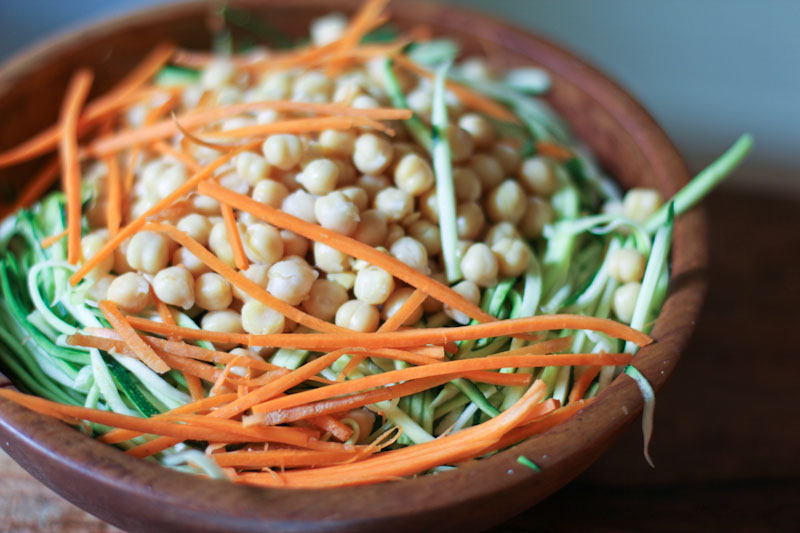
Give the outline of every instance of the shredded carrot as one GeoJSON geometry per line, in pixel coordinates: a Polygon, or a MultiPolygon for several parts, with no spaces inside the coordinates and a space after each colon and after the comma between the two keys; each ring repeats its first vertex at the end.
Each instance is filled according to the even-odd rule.
{"type": "Polygon", "coordinates": [[[120,172],[119,161],[116,155],[111,155],[104,158],[108,170],[107,179],[107,197],[106,216],[109,235],[113,237],[118,231],[121,225],[123,208],[123,201],[122,180],[120,172]]]}
{"type": "Polygon", "coordinates": [[[343,442],[348,440],[353,435],[353,429],[349,426],[340,421],[334,417],[326,415],[308,417],[306,421],[313,426],[317,427],[331,434],[335,438],[343,442]]]}
{"type": "Polygon", "coordinates": [[[199,183],[198,191],[242,211],[245,211],[279,228],[286,229],[312,240],[323,243],[344,253],[365,261],[380,268],[452,307],[481,322],[494,322],[496,318],[484,312],[452,289],[412,268],[388,254],[378,251],[373,247],[329,229],[310,223],[267,205],[213,183],[199,183]]]}
{"type": "Polygon", "coordinates": [[[244,358],[243,356],[236,356],[233,360],[228,363],[220,374],[212,387],[210,391],[210,395],[215,395],[219,393],[221,389],[224,385],[226,380],[230,374],[232,368],[244,358]]]}
{"type": "Polygon", "coordinates": [[[557,409],[542,419],[527,423],[512,430],[508,433],[496,443],[482,451],[482,454],[497,450],[503,449],[522,441],[530,437],[541,433],[557,425],[562,423],[579,411],[587,406],[592,400],[579,400],[557,409]]]}
{"type": "Polygon", "coordinates": [[[629,354],[554,354],[550,355],[500,355],[482,358],[449,361],[440,363],[406,368],[342,382],[317,389],[299,392],[286,397],[270,400],[252,407],[253,413],[264,413],[295,406],[398,382],[444,375],[455,376],[476,370],[489,370],[507,367],[528,368],[547,366],[598,365],[626,365],[633,357],[629,354]]]}
{"type": "MultiPolygon", "coordinates": [[[[205,394],[200,378],[197,376],[182,370],[181,372],[186,382],[187,388],[193,401],[201,400],[205,394]]],[[[151,296],[156,304],[157,310],[162,321],[167,324],[176,325],[172,313],[167,304],[158,298],[151,285],[151,296]]],[[[182,343],[180,337],[169,337],[170,341],[182,343]]]]}
{"type": "Polygon", "coordinates": [[[163,233],[186,248],[207,266],[227,279],[230,283],[267,306],[277,311],[294,321],[317,331],[330,332],[343,332],[350,331],[308,314],[293,306],[273,296],[260,286],[239,272],[230,267],[199,243],[173,226],[164,224],[148,223],[142,229],[163,233]]]}
{"type": "MultiPolygon", "coordinates": [[[[446,80],[446,85],[447,89],[453,92],[465,106],[486,114],[500,120],[516,123],[519,123],[519,118],[503,106],[488,98],[475,92],[463,85],[452,80],[446,80]]],[[[409,71],[419,76],[425,77],[433,80],[434,74],[403,55],[398,55],[394,57],[394,62],[409,71]]]]}
{"type": "Polygon", "coordinates": [[[9,214],[15,212],[22,208],[28,207],[41,197],[59,179],[61,168],[59,157],[54,157],[51,161],[46,164],[27,184],[21,192],[15,202],[8,210],[9,214]]]}
{"type": "MultiPolygon", "coordinates": [[[[319,104],[303,102],[281,101],[261,101],[190,111],[177,117],[183,127],[189,129],[204,126],[212,122],[244,113],[267,109],[272,109],[283,112],[314,113],[332,115],[334,119],[338,117],[369,118],[379,120],[405,119],[411,117],[411,111],[402,109],[364,109],[347,107],[337,104],[319,104]]],[[[143,128],[127,130],[97,139],[88,145],[82,153],[83,156],[102,156],[108,153],[113,153],[136,144],[145,143],[168,138],[179,132],[173,120],[167,119],[143,128]]],[[[312,127],[320,122],[307,122],[311,119],[292,119],[265,125],[270,131],[281,132],[296,132],[317,131],[312,127]]],[[[339,124],[341,129],[344,123],[338,120],[329,124],[339,124]]]]}
{"type": "Polygon", "coordinates": [[[161,211],[171,205],[194,189],[198,183],[208,178],[219,168],[240,152],[259,143],[251,143],[238,150],[225,154],[195,174],[166,197],[155,204],[138,218],[132,221],[107,242],[95,255],[88,259],[84,263],[70,278],[70,284],[75,285],[85,277],[93,268],[107,257],[128,238],[140,230],[147,222],[148,217],[161,211]]]}
{"type": "Polygon", "coordinates": [[[249,262],[246,256],[240,232],[238,227],[233,209],[226,204],[222,204],[221,209],[223,218],[226,229],[229,242],[233,252],[234,260],[236,267],[240,270],[247,270],[249,267],[249,262]]]}
{"type": "MultiPolygon", "coordinates": [[[[358,127],[369,127],[386,133],[390,136],[394,136],[394,131],[379,122],[368,117],[350,116],[346,117],[322,117],[300,118],[265,124],[259,124],[228,130],[218,130],[202,132],[206,138],[230,138],[261,137],[275,133],[300,133],[315,132],[327,130],[347,130],[358,127]]],[[[201,144],[209,145],[218,149],[226,147],[200,140],[201,144]]]]}
{"type": "Polygon", "coordinates": [[[57,234],[46,237],[41,240],[41,245],[43,249],[46,249],[53,245],[62,239],[67,236],[69,230],[65,228],[65,230],[57,234]]]}
{"type": "Polygon", "coordinates": [[[178,131],[183,135],[182,144],[185,142],[190,143],[220,151],[229,151],[237,148],[241,145],[235,144],[230,144],[216,143],[202,139],[181,125],[181,124],[173,112],[172,118],[178,131]]]}
{"type": "Polygon", "coordinates": [[[109,322],[134,353],[149,367],[157,373],[162,373],[167,372],[170,368],[153,350],[153,349],[142,340],[114,303],[108,300],[104,300],[99,303],[99,307],[109,322]]]}
{"type": "Polygon", "coordinates": [[[154,150],[164,155],[167,155],[184,164],[191,172],[199,172],[203,167],[190,155],[182,151],[176,149],[164,141],[155,141],[151,146],[154,150]]]}
{"type": "Polygon", "coordinates": [[[568,399],[569,403],[577,401],[583,398],[592,382],[596,378],[602,367],[593,367],[586,368],[582,374],[576,379],[574,383],[568,399]]]}
{"type": "Polygon", "coordinates": [[[355,448],[351,451],[323,451],[288,449],[264,451],[239,451],[213,454],[213,458],[220,467],[248,467],[246,468],[273,466],[278,467],[310,467],[348,462],[361,454],[362,450],[355,448]]]}
{"type": "MultiPolygon", "coordinates": [[[[110,92],[88,104],[78,123],[78,130],[81,135],[103,118],[134,101],[149,98],[152,94],[168,92],[164,88],[149,89],[136,94],[136,91],[164,65],[174,51],[173,45],[163,44],[159,45],[110,92]]],[[[56,125],[45,130],[17,146],[0,154],[0,167],[4,167],[30,160],[55,148],[58,144],[60,137],[60,127],[56,125]]]]}
{"type": "Polygon", "coordinates": [[[331,58],[328,63],[327,74],[332,77],[336,75],[342,67],[344,58],[352,49],[356,48],[363,37],[376,24],[387,4],[389,0],[366,0],[352,18],[348,26],[341,37],[335,42],[336,46],[331,58]]]}
{"type": "Polygon", "coordinates": [[[68,263],[75,265],[80,260],[81,252],[80,244],[81,236],[81,175],[78,154],[77,127],[79,114],[89,91],[94,76],[89,70],[81,69],[71,79],[61,108],[60,119],[60,155],[62,179],[62,185],[67,198],[68,246],[68,263]]]}
{"type": "Polygon", "coordinates": [[[567,161],[573,157],[573,155],[571,151],[562,145],[547,141],[537,141],[535,144],[536,154],[539,155],[551,157],[561,162],[567,161]]]}

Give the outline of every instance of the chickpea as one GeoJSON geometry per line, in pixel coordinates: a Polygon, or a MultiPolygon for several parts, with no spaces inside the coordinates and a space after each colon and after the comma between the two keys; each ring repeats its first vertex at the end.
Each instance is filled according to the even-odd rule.
{"type": "Polygon", "coordinates": [[[496,77],[494,72],[489,64],[483,59],[479,57],[470,57],[463,60],[459,66],[459,68],[461,75],[470,80],[490,80],[496,77]]]}
{"type": "Polygon", "coordinates": [[[351,235],[357,228],[360,220],[358,207],[340,191],[334,191],[317,199],[314,208],[316,218],[322,227],[335,231],[344,235],[351,235]]]}
{"type": "Polygon", "coordinates": [[[396,242],[401,238],[405,236],[405,230],[401,225],[392,223],[387,226],[387,231],[386,238],[384,242],[385,247],[390,248],[396,242]]]}
{"type": "Polygon", "coordinates": [[[132,237],[127,249],[126,256],[127,262],[133,269],[145,272],[151,274],[155,274],[166,266],[169,260],[169,248],[166,237],[158,233],[147,231],[142,231],[137,233],[132,237]]]}
{"type": "Polygon", "coordinates": [[[243,239],[244,249],[248,258],[255,263],[271,265],[281,259],[284,253],[284,244],[279,231],[272,226],[262,223],[256,223],[249,226],[243,239]]]}
{"type": "Polygon", "coordinates": [[[319,142],[325,155],[329,157],[333,156],[340,157],[351,157],[354,151],[356,139],[355,134],[351,131],[329,130],[324,130],[319,135],[319,142]]]}
{"type": "Polygon", "coordinates": [[[457,206],[456,219],[457,232],[460,239],[476,239],[481,232],[485,224],[485,217],[482,209],[476,202],[468,202],[457,206]]]}
{"type": "Polygon", "coordinates": [[[106,296],[107,299],[115,303],[123,310],[128,313],[135,314],[141,312],[150,302],[150,287],[146,279],[140,275],[132,272],[129,272],[117,277],[109,284],[106,296]]]}
{"type": "Polygon", "coordinates": [[[289,230],[281,230],[280,233],[283,243],[285,256],[292,256],[305,257],[308,252],[309,246],[309,240],[289,230]]]}
{"type": "MultiPolygon", "coordinates": [[[[251,264],[249,269],[239,272],[245,277],[260,287],[266,290],[269,278],[268,276],[268,272],[271,265],[259,264],[251,264]]],[[[252,297],[244,291],[236,286],[232,286],[231,289],[233,297],[245,302],[251,299],[252,297]]]]}
{"type": "Polygon", "coordinates": [[[303,155],[303,147],[301,141],[297,136],[289,134],[276,134],[268,137],[262,146],[262,151],[267,162],[271,165],[283,170],[288,170],[298,165],[303,155]]]}
{"type": "Polygon", "coordinates": [[[167,304],[177,306],[187,310],[191,308],[194,304],[195,298],[195,281],[190,272],[181,266],[173,266],[162,270],[153,278],[153,288],[156,295],[161,301],[167,304]]]}
{"type": "Polygon", "coordinates": [[[426,249],[429,257],[437,256],[441,251],[441,236],[439,227],[425,220],[418,220],[406,226],[409,236],[421,242],[426,249]]]}
{"type": "Polygon", "coordinates": [[[194,291],[195,297],[195,303],[200,307],[209,311],[225,309],[232,303],[232,292],[230,283],[225,278],[218,274],[213,272],[209,272],[201,275],[195,281],[194,291]]]}
{"type": "Polygon", "coordinates": [[[244,303],[241,310],[241,320],[242,328],[247,332],[251,334],[260,335],[279,333],[283,332],[285,324],[285,320],[283,315],[255,299],[252,299],[244,303]]]}
{"type": "Polygon", "coordinates": [[[196,213],[192,213],[181,218],[177,224],[177,228],[202,245],[207,246],[210,234],[213,226],[207,217],[196,213]]]}
{"type": "Polygon", "coordinates": [[[663,200],[659,192],[653,189],[639,188],[635,188],[628,191],[623,199],[624,211],[625,215],[636,223],[642,224],[661,207],[663,200]]]}
{"type": "Polygon", "coordinates": [[[425,119],[429,119],[431,117],[433,100],[431,88],[420,86],[410,91],[406,96],[406,100],[409,107],[416,114],[425,119]]]}
{"type": "Polygon", "coordinates": [[[602,207],[601,210],[603,214],[608,214],[616,216],[625,216],[625,210],[624,205],[621,201],[612,199],[605,202],[602,207]]]}
{"type": "Polygon", "coordinates": [[[434,224],[438,225],[439,221],[438,202],[438,198],[435,187],[418,198],[418,210],[421,214],[423,218],[434,224]]]}
{"type": "MultiPolygon", "coordinates": [[[[479,287],[473,282],[468,280],[465,280],[458,283],[452,287],[454,291],[463,297],[469,302],[475,305],[479,304],[481,296],[479,287]]],[[[457,323],[463,325],[468,324],[471,320],[469,316],[462,312],[453,308],[448,305],[444,305],[444,310],[445,314],[457,323]]]]}
{"type": "Polygon", "coordinates": [[[373,332],[377,330],[380,319],[380,314],[376,307],[359,300],[350,300],[340,306],[335,315],[335,321],[336,325],[358,332],[373,332]]]}
{"type": "Polygon", "coordinates": [[[354,272],[344,272],[340,273],[327,273],[327,279],[339,285],[347,291],[351,290],[354,287],[356,275],[354,272]]]}
{"type": "Polygon", "coordinates": [[[356,185],[365,190],[370,200],[374,200],[378,193],[386,188],[390,187],[390,182],[387,177],[365,174],[358,178],[356,185]]]}
{"type": "Polygon", "coordinates": [[[232,81],[236,72],[235,65],[229,60],[219,58],[215,59],[206,66],[201,75],[201,83],[203,87],[217,89],[221,88],[232,81]]]}
{"type": "Polygon", "coordinates": [[[541,236],[544,227],[555,219],[555,213],[549,202],[545,199],[536,196],[528,197],[525,212],[519,224],[519,229],[525,238],[530,239],[537,238],[541,236]]]}
{"type": "MultiPolygon", "coordinates": [[[[108,241],[106,233],[92,233],[85,236],[81,239],[81,252],[83,261],[86,261],[98,253],[108,241]]],[[[88,277],[94,279],[98,279],[108,274],[112,269],[114,265],[114,256],[109,254],[96,266],[89,272],[88,277]]]]}
{"type": "Polygon", "coordinates": [[[480,114],[474,113],[468,113],[463,115],[459,118],[458,125],[472,136],[475,142],[476,147],[483,148],[491,145],[495,137],[494,129],[490,121],[480,114]]]}
{"type": "Polygon", "coordinates": [[[205,263],[201,261],[189,250],[183,247],[179,247],[173,254],[172,259],[172,264],[175,266],[179,266],[184,268],[194,276],[198,276],[207,272],[212,271],[205,263]]]}
{"type": "Polygon", "coordinates": [[[260,82],[259,89],[266,98],[265,99],[283,100],[289,97],[294,79],[294,74],[290,72],[280,71],[268,73],[260,82]]]}
{"type": "Polygon", "coordinates": [[[428,162],[422,157],[415,153],[409,153],[400,159],[394,171],[394,181],[398,188],[413,196],[418,196],[433,187],[435,180],[433,170],[428,162]]]}
{"type": "Polygon", "coordinates": [[[213,216],[221,214],[221,207],[219,202],[215,199],[205,195],[195,194],[191,199],[193,205],[196,211],[201,214],[207,216],[213,216]]]}
{"type": "Polygon", "coordinates": [[[428,256],[426,249],[423,244],[411,237],[402,237],[391,245],[390,252],[395,258],[409,266],[427,275],[429,273],[428,256]]]}
{"type": "Polygon", "coordinates": [[[466,251],[461,261],[461,269],[465,279],[473,282],[482,287],[488,287],[496,283],[499,269],[498,261],[491,249],[483,243],[474,243],[466,251]]]}
{"type": "Polygon", "coordinates": [[[375,209],[384,214],[389,222],[396,222],[402,220],[412,212],[413,208],[413,198],[408,192],[394,187],[388,187],[377,194],[374,201],[374,205],[375,209]]]}
{"type": "Polygon", "coordinates": [[[314,45],[320,47],[331,43],[339,39],[344,33],[347,26],[347,19],[342,13],[332,13],[313,20],[310,29],[311,40],[314,45]]]}
{"type": "Polygon", "coordinates": [[[527,201],[525,193],[517,181],[512,179],[507,179],[490,192],[486,202],[486,209],[489,216],[494,222],[507,221],[516,224],[522,218],[525,213],[527,201]]]}
{"type": "Polygon", "coordinates": [[[360,172],[367,174],[381,174],[392,163],[393,149],[392,144],[384,137],[371,133],[364,133],[358,137],[355,143],[352,159],[355,166],[360,172]]]}
{"type": "Polygon", "coordinates": [[[230,172],[218,178],[218,183],[222,186],[239,194],[246,195],[250,193],[250,185],[245,179],[235,172],[230,172]]]}
{"type": "Polygon", "coordinates": [[[362,94],[356,96],[351,103],[351,107],[359,109],[372,109],[379,108],[380,106],[379,102],[371,96],[362,94]]]}
{"type": "Polygon", "coordinates": [[[369,197],[367,193],[363,188],[356,186],[350,186],[339,189],[339,191],[353,203],[357,206],[359,212],[367,209],[369,204],[369,197]]]}
{"type": "Polygon", "coordinates": [[[636,250],[631,248],[624,248],[616,250],[612,253],[609,259],[609,275],[618,281],[624,283],[641,281],[644,275],[647,261],[643,254],[636,250]]]}
{"type": "Polygon", "coordinates": [[[458,163],[468,160],[473,153],[474,149],[474,141],[471,135],[463,128],[450,126],[447,131],[447,135],[451,151],[451,158],[454,163],[458,163]]]}
{"type": "MultiPolygon", "coordinates": [[[[389,297],[384,304],[382,310],[382,316],[384,320],[387,320],[397,313],[414,292],[414,289],[409,287],[403,287],[395,290],[389,297]]],[[[423,315],[423,306],[418,306],[417,308],[401,326],[410,326],[420,321],[423,315]]]]}
{"type": "Polygon", "coordinates": [[[394,150],[394,159],[397,163],[393,166],[396,169],[400,161],[406,156],[410,154],[415,154],[423,158],[426,155],[419,145],[409,142],[395,142],[393,146],[394,150]]]}
{"type": "Polygon", "coordinates": [[[236,158],[236,173],[250,185],[254,186],[263,180],[268,178],[270,167],[266,159],[262,156],[252,152],[246,151],[239,154],[236,158]]]}
{"type": "Polygon", "coordinates": [[[252,191],[251,195],[254,200],[277,209],[281,208],[283,202],[289,194],[289,190],[284,184],[274,180],[268,179],[257,182],[252,191]]]}
{"type": "Polygon", "coordinates": [[[292,215],[310,223],[316,223],[317,221],[314,210],[314,205],[317,199],[310,194],[302,190],[296,190],[287,196],[283,201],[281,209],[288,214],[292,215]]]}
{"type": "Polygon", "coordinates": [[[317,71],[308,71],[298,77],[295,81],[292,95],[292,99],[297,101],[316,102],[328,102],[333,89],[333,83],[324,73],[317,71]]]}
{"type": "Polygon", "coordinates": [[[303,170],[297,177],[297,181],[310,193],[320,195],[327,194],[335,189],[339,173],[339,168],[333,160],[325,158],[320,159],[315,159],[308,163],[303,170]]]}
{"type": "Polygon", "coordinates": [[[151,193],[156,200],[161,200],[167,197],[187,181],[188,177],[186,168],[183,164],[177,163],[173,163],[167,165],[151,188],[151,193]]]}
{"type": "Polygon", "coordinates": [[[491,249],[494,253],[498,263],[499,268],[499,272],[502,276],[513,277],[521,275],[526,269],[530,262],[530,251],[524,242],[518,239],[512,239],[504,238],[492,245],[491,249]]]}
{"type": "Polygon", "coordinates": [[[301,303],[304,310],[311,315],[326,321],[333,321],[337,311],[348,299],[347,291],[342,285],[337,282],[325,279],[318,279],[313,282],[308,298],[301,303]]]}
{"type": "MultiPolygon", "coordinates": [[[[243,333],[242,322],[241,315],[236,311],[229,309],[218,310],[210,311],[204,315],[201,321],[201,329],[208,331],[227,333],[243,333]]],[[[219,347],[228,347],[227,343],[219,347]]]]}
{"type": "Polygon", "coordinates": [[[309,293],[312,285],[319,274],[300,258],[288,258],[273,264],[269,271],[269,279],[267,290],[274,296],[292,305],[299,305],[309,293]]]}
{"type": "MultiPolygon", "coordinates": [[[[209,236],[209,246],[212,252],[221,260],[230,267],[235,267],[235,262],[232,248],[228,236],[227,227],[223,221],[219,221],[215,223],[209,236]]],[[[246,231],[243,224],[237,224],[240,235],[246,231]]]]}
{"type": "Polygon", "coordinates": [[[394,290],[395,286],[394,278],[381,268],[374,266],[369,266],[359,271],[356,277],[354,289],[354,294],[357,299],[369,304],[378,305],[382,304],[387,300],[394,290]]]}
{"type": "MultiPolygon", "coordinates": [[[[255,120],[256,124],[271,124],[280,121],[284,119],[284,115],[277,111],[272,109],[265,109],[255,113],[255,120]]],[[[262,101],[266,99],[271,99],[271,97],[260,88],[258,89],[258,94],[255,101],[262,101]]]]}
{"type": "Polygon", "coordinates": [[[641,283],[637,282],[628,282],[616,289],[613,296],[612,306],[615,314],[620,321],[627,324],[631,322],[640,290],[641,290],[641,283]]]}
{"type": "Polygon", "coordinates": [[[545,157],[537,156],[527,159],[523,162],[519,174],[520,180],[529,192],[536,195],[547,197],[551,196],[558,188],[558,180],[551,160],[545,157]]]}
{"type": "Polygon", "coordinates": [[[472,169],[463,167],[453,169],[453,183],[455,191],[456,200],[460,202],[473,202],[478,200],[481,196],[482,188],[481,183],[477,175],[472,169]]]}
{"type": "Polygon", "coordinates": [[[517,149],[513,146],[506,142],[497,142],[492,149],[491,154],[500,164],[504,172],[504,175],[516,175],[520,168],[521,164],[521,158],[517,149]]]}
{"type": "Polygon", "coordinates": [[[518,239],[521,237],[519,232],[515,226],[508,222],[500,222],[491,227],[486,234],[485,241],[489,246],[492,246],[501,240],[506,238],[511,239],[518,239]]]}
{"type": "Polygon", "coordinates": [[[469,160],[469,166],[477,176],[482,186],[482,190],[488,191],[494,188],[502,182],[504,175],[503,169],[499,162],[492,156],[485,154],[475,154],[469,160]]]}
{"type": "Polygon", "coordinates": [[[348,270],[349,264],[349,257],[345,254],[335,249],[320,242],[315,242],[313,248],[315,266],[326,273],[339,273],[348,270]]]}

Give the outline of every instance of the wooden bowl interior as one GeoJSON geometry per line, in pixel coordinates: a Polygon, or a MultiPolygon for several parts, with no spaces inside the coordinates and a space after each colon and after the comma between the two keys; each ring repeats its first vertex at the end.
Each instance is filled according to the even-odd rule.
{"type": "MultiPolygon", "coordinates": [[[[507,451],[442,474],[375,486],[330,490],[269,490],[199,479],[127,457],[119,451],[97,443],[64,425],[1,400],[0,419],[5,450],[39,479],[71,501],[103,519],[131,531],[186,529],[186,524],[199,531],[315,531],[345,528],[349,530],[415,530],[435,527],[477,529],[500,522],[554,492],[593,462],[641,408],[641,395],[630,379],[618,378],[597,401],[564,424],[507,451]],[[522,453],[542,467],[542,473],[535,473],[515,461],[522,453]]],[[[479,55],[489,50],[495,59],[509,65],[539,65],[551,71],[554,83],[547,100],[568,120],[577,136],[593,150],[604,168],[625,187],[637,185],[656,187],[669,196],[689,179],[680,156],[654,121],[629,95],[597,71],[560,48],[481,14],[435,4],[400,2],[391,4],[393,23],[404,29],[424,22],[438,35],[450,36],[462,43],[466,55],[479,55]]],[[[147,10],[54,39],[14,59],[0,70],[0,113],[5,118],[0,133],[0,147],[9,147],[55,122],[67,79],[79,66],[88,66],[97,73],[92,95],[103,94],[157,43],[168,39],[188,48],[205,49],[211,41],[207,29],[209,4],[192,2],[147,10]]],[[[691,332],[706,287],[702,276],[707,260],[703,212],[695,211],[682,217],[676,228],[673,262],[673,288],[652,334],[659,341],[639,354],[636,365],[658,390],[675,366],[691,332]]],[[[311,18],[335,10],[352,11],[359,2],[314,0],[264,2],[248,0],[230,3],[269,17],[270,22],[294,35],[305,35],[311,18]]],[[[0,181],[7,196],[24,183],[42,161],[0,170],[0,181]]]]}

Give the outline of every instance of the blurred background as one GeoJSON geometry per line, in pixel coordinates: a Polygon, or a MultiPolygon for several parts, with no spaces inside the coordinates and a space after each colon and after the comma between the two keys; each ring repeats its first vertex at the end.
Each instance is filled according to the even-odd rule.
{"type": "MultiPolygon", "coordinates": [[[[658,469],[649,469],[641,455],[641,429],[634,423],[602,458],[565,489],[494,531],[709,531],[797,531],[800,496],[800,440],[795,403],[800,362],[791,332],[800,324],[800,276],[797,268],[800,245],[800,160],[800,108],[796,95],[800,82],[796,53],[800,48],[800,2],[792,0],[602,0],[446,0],[451,3],[489,12],[550,38],[581,55],[629,89],[659,121],[695,172],[703,168],[744,132],[754,133],[757,147],[737,174],[706,202],[711,242],[710,288],[694,338],[667,386],[659,393],[652,453],[658,469]]],[[[0,61],[48,35],[164,0],[35,0],[27,2],[0,1],[0,61]]],[[[105,533],[117,530],[89,516],[51,493],[0,453],[0,515],[8,519],[4,531],[73,531],[105,533]]]]}
{"type": "MultiPolygon", "coordinates": [[[[559,0],[447,0],[448,2],[486,11],[547,36],[575,51],[621,82],[654,114],[681,151],[693,171],[699,170],[732,143],[741,132],[750,131],[756,136],[756,150],[729,186],[790,191],[800,196],[800,179],[796,179],[800,164],[796,135],[800,134],[800,109],[796,94],[800,81],[795,52],[800,49],[800,32],[796,31],[800,14],[800,3],[793,0],[706,0],[700,3],[695,0],[559,0]]],[[[31,2],[0,1],[0,60],[44,37],[87,22],[160,2],[165,0],[35,0],[31,2]]]]}

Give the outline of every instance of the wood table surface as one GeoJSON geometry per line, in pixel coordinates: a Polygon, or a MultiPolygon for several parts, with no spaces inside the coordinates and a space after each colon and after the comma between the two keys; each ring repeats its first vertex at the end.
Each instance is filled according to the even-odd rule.
{"type": "MultiPolygon", "coordinates": [[[[560,492],[492,531],[800,531],[800,417],[797,413],[800,372],[800,356],[793,333],[800,332],[800,199],[722,190],[707,200],[712,256],[708,298],[689,349],[657,399],[654,440],[650,449],[657,468],[651,469],[643,460],[641,429],[635,423],[613,447],[587,471],[560,492]]],[[[54,494],[19,468],[4,454],[0,454],[0,530],[12,532],[103,532],[120,531],[83,512],[54,494]]]]}

